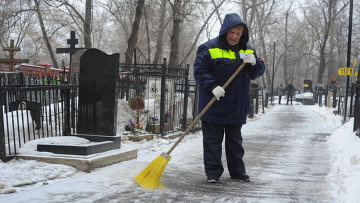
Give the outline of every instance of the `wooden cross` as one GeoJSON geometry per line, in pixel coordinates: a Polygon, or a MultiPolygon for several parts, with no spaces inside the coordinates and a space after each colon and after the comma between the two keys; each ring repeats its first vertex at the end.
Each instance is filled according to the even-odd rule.
{"type": "Polygon", "coordinates": [[[0,63],[5,63],[9,64],[9,70],[10,72],[14,72],[14,65],[17,63],[28,63],[29,61],[29,59],[14,59],[14,53],[15,51],[19,51],[22,50],[18,47],[14,47],[14,40],[10,40],[10,47],[3,47],[3,51],[9,51],[9,59],[0,59],[0,63]]]}
{"type": "MultiPolygon", "coordinates": [[[[71,45],[70,46],[69,48],[58,48],[56,49],[56,53],[69,53],[70,55],[70,70],[71,72],[71,67],[72,55],[77,51],[83,49],[87,49],[85,48],[75,48],[76,44],[78,44],[78,39],[75,38],[75,31],[71,31],[70,38],[71,39],[67,39],[67,44],[71,45]]],[[[64,69],[64,74],[65,72],[65,67],[64,69]]]]}

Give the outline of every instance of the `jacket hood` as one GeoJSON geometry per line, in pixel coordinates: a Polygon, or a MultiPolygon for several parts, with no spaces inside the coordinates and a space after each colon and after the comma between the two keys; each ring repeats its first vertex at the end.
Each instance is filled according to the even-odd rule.
{"type": "Polygon", "coordinates": [[[245,22],[238,14],[234,13],[229,13],[231,14],[227,14],[224,19],[220,30],[219,35],[220,38],[226,34],[231,28],[237,25],[244,25],[245,28],[243,33],[240,39],[240,43],[242,44],[246,44],[248,42],[249,38],[248,30],[247,26],[245,22]]]}

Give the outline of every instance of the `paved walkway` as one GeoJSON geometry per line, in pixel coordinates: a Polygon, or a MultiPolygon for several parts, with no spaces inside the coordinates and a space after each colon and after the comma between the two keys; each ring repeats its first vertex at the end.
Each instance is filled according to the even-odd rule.
{"type": "MultiPolygon", "coordinates": [[[[330,196],[329,187],[326,181],[326,176],[330,171],[329,155],[325,137],[331,134],[328,128],[324,125],[325,121],[323,117],[312,111],[305,106],[299,105],[276,105],[271,111],[266,113],[258,120],[254,120],[250,130],[246,125],[243,128],[245,154],[245,162],[247,167],[247,171],[251,178],[251,183],[239,182],[230,182],[226,167],[225,171],[218,184],[210,184],[206,183],[202,165],[198,160],[202,160],[202,153],[199,153],[198,158],[193,164],[198,166],[198,170],[186,171],[172,167],[168,167],[163,177],[166,181],[169,192],[159,193],[159,200],[162,202],[213,202],[317,202],[324,202],[331,201],[330,196]]],[[[138,194],[146,202],[147,194],[138,194]]]]}
{"type": "Polygon", "coordinates": [[[326,177],[330,170],[330,156],[325,138],[333,132],[326,124],[326,120],[322,116],[310,110],[308,106],[298,105],[275,105],[271,110],[262,115],[260,119],[251,121],[251,124],[244,125],[242,129],[244,140],[246,172],[251,176],[251,183],[230,181],[226,166],[225,171],[218,184],[208,184],[203,170],[201,135],[187,142],[196,143],[197,149],[186,147],[186,142],[181,144],[188,153],[181,152],[180,144],[175,153],[162,176],[167,188],[166,190],[146,190],[140,187],[133,181],[133,177],[138,173],[135,169],[140,162],[133,161],[115,166],[110,166],[100,170],[43,187],[3,197],[10,202],[100,202],[222,202],[317,202],[331,202],[330,189],[326,177]],[[79,188],[73,191],[68,191],[66,186],[73,187],[79,188]]]}

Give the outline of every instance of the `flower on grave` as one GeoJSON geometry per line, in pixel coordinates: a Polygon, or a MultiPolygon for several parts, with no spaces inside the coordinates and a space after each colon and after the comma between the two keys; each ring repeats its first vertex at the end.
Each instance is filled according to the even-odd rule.
{"type": "Polygon", "coordinates": [[[143,126],[142,125],[138,123],[138,124],[135,125],[135,128],[142,130],[143,128],[143,126]]]}
{"type": "Polygon", "coordinates": [[[135,123],[130,119],[128,123],[125,127],[125,130],[128,131],[134,131],[135,129],[135,123]]]}
{"type": "Polygon", "coordinates": [[[158,116],[154,116],[156,117],[150,117],[149,121],[150,121],[151,124],[158,124],[159,122],[158,116]]]}
{"type": "Polygon", "coordinates": [[[140,123],[136,124],[130,119],[128,123],[125,127],[125,130],[128,131],[135,132],[136,129],[143,130],[143,127],[140,123]]]}

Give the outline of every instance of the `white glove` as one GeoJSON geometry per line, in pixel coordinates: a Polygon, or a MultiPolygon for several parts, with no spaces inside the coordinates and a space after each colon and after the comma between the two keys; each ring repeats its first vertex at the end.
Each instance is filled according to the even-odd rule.
{"type": "Polygon", "coordinates": [[[252,54],[246,54],[243,60],[244,63],[248,63],[252,65],[253,67],[256,63],[255,55],[251,53],[252,54]]]}
{"type": "Polygon", "coordinates": [[[225,95],[225,90],[220,86],[218,86],[212,90],[212,92],[218,101],[220,98],[220,97],[224,97],[225,95]]]}

